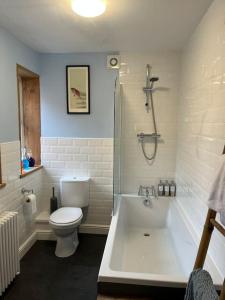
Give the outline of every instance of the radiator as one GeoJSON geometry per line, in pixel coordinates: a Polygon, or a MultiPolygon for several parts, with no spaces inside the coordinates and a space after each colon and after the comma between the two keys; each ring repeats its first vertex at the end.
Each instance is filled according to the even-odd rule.
{"type": "Polygon", "coordinates": [[[20,271],[19,252],[19,242],[18,227],[17,218],[18,212],[5,212],[0,215],[0,297],[2,294],[15,277],[20,271]]]}

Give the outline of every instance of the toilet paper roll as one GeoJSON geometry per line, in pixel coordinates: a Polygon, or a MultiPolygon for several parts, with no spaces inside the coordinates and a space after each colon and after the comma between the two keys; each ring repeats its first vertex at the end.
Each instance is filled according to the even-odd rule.
{"type": "Polygon", "coordinates": [[[25,213],[28,215],[32,215],[36,213],[37,212],[36,199],[36,195],[32,194],[28,194],[30,195],[26,195],[25,200],[25,205],[24,210],[25,208],[25,213]]]}

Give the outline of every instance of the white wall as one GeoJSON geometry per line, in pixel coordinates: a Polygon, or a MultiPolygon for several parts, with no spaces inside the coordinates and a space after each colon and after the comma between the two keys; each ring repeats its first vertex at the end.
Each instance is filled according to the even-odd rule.
{"type": "Polygon", "coordinates": [[[6,183],[6,187],[0,189],[0,212],[7,210],[18,211],[19,215],[19,223],[20,245],[31,235],[35,228],[34,222],[36,215],[43,211],[49,211],[51,194],[53,185],[56,189],[56,194],[59,198],[59,181],[62,176],[88,176],[91,178],[90,185],[90,201],[85,224],[97,226],[110,224],[112,207],[113,162],[113,139],[109,138],[103,139],[83,139],[61,138],[42,138],[42,162],[45,168],[20,179],[20,145],[19,141],[9,142],[0,144],[0,148],[2,168],[3,182],[6,183]],[[31,217],[25,214],[24,207],[24,197],[21,192],[22,188],[33,189],[37,197],[37,213],[31,217]]]}
{"type": "MultiPolygon", "coordinates": [[[[178,189],[177,198],[186,216],[191,223],[196,234],[200,237],[207,210],[207,200],[214,172],[217,169],[219,161],[225,142],[225,35],[225,4],[224,0],[215,0],[204,17],[185,48],[182,61],[182,69],[181,92],[178,115],[178,123],[177,128],[178,136],[177,157],[176,178],[178,185],[178,189]]],[[[210,249],[212,256],[223,275],[225,275],[225,243],[224,238],[215,233],[210,249]]]]}
{"type": "Polygon", "coordinates": [[[34,224],[35,214],[32,218],[24,213],[24,197],[21,192],[21,188],[33,189],[37,197],[37,206],[38,210],[37,215],[40,211],[41,205],[42,181],[42,169],[21,179],[20,176],[20,145],[19,141],[12,141],[14,142],[2,143],[0,145],[1,158],[2,166],[2,170],[3,182],[6,183],[6,187],[0,189],[0,213],[7,210],[14,211],[18,211],[19,215],[19,229],[20,245],[30,236],[34,229],[34,224]]]}
{"type": "Polygon", "coordinates": [[[90,185],[90,201],[88,209],[87,219],[85,221],[86,224],[99,225],[106,225],[110,224],[112,207],[113,174],[112,170],[113,160],[113,139],[111,138],[106,139],[96,138],[91,139],[59,138],[42,138],[42,164],[44,165],[43,180],[43,187],[42,210],[49,210],[49,200],[51,196],[53,185],[56,189],[57,196],[59,197],[59,181],[62,176],[87,176],[91,178],[90,185]]]}
{"type": "MultiPolygon", "coordinates": [[[[175,174],[176,140],[176,134],[177,126],[176,122],[179,80],[179,67],[180,57],[178,53],[174,52],[163,52],[159,53],[121,53],[122,66],[120,70],[120,81],[122,85],[122,180],[122,192],[137,192],[139,184],[157,184],[160,179],[174,178],[175,174]],[[152,65],[152,76],[157,76],[160,80],[154,85],[166,89],[157,91],[153,95],[154,99],[156,119],[158,130],[162,137],[159,144],[156,158],[153,164],[147,162],[142,153],[140,143],[138,143],[137,132],[153,133],[153,126],[151,112],[147,113],[145,107],[145,95],[142,89],[146,84],[146,64],[152,65]]],[[[146,145],[146,150],[149,155],[153,152],[153,143],[146,145]]]]}

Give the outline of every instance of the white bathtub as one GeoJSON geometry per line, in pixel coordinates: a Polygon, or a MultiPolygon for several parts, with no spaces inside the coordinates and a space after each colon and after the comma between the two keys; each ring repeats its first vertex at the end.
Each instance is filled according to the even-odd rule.
{"type": "MultiPolygon", "coordinates": [[[[153,200],[152,207],[146,207],[143,203],[144,198],[133,195],[121,195],[118,200],[116,212],[112,219],[104,253],[99,273],[98,281],[101,283],[115,283],[153,286],[176,287],[185,287],[190,273],[192,270],[194,262],[196,256],[197,246],[185,224],[184,219],[175,199],[163,197],[153,200]]],[[[222,278],[208,256],[205,268],[209,270],[213,278],[215,284],[219,287],[222,282],[222,278]]]]}

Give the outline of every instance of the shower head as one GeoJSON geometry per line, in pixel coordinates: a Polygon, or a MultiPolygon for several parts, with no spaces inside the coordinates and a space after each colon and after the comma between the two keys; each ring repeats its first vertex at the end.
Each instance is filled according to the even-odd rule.
{"type": "Polygon", "coordinates": [[[155,82],[159,80],[159,78],[157,77],[151,77],[149,80],[151,84],[150,87],[151,91],[152,90],[155,82]]]}
{"type": "Polygon", "coordinates": [[[149,79],[150,81],[151,82],[155,82],[159,80],[159,78],[157,77],[153,77],[149,79]]]}

